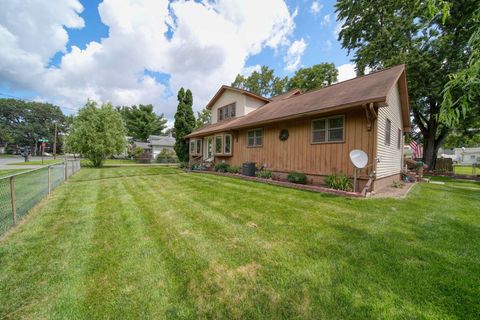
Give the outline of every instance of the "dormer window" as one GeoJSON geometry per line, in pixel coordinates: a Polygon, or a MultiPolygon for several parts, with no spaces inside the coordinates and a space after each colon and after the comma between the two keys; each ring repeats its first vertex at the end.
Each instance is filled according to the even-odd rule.
{"type": "Polygon", "coordinates": [[[218,110],[218,121],[220,121],[228,119],[235,117],[236,113],[236,103],[231,103],[231,104],[221,107],[218,110]]]}

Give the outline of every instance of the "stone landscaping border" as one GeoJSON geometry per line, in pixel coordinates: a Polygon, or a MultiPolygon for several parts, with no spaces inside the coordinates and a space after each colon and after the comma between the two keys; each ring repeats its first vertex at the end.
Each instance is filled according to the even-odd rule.
{"type": "Polygon", "coordinates": [[[263,183],[302,190],[324,193],[341,196],[360,198],[364,198],[364,196],[360,193],[343,191],[341,190],[332,189],[315,185],[309,185],[297,184],[289,182],[270,179],[265,179],[256,177],[252,177],[239,174],[226,173],[222,173],[213,171],[191,170],[184,170],[187,172],[206,174],[210,174],[235,178],[263,183]]]}

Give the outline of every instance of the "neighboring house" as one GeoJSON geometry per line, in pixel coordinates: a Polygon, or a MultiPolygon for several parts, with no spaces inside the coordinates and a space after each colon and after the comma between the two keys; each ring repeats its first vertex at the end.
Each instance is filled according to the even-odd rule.
{"type": "Polygon", "coordinates": [[[455,162],[461,165],[470,165],[480,163],[480,148],[462,148],[444,149],[440,148],[438,153],[438,157],[451,158],[455,162]]]}
{"type": "Polygon", "coordinates": [[[164,148],[170,151],[174,151],[175,138],[171,136],[164,136],[150,135],[147,142],[134,142],[134,147],[139,147],[143,149],[151,154],[153,159],[156,159],[158,155],[164,148]]]}
{"type": "Polygon", "coordinates": [[[226,86],[222,86],[205,108],[212,111],[212,123],[201,128],[186,136],[189,140],[191,162],[226,162],[233,165],[241,165],[245,162],[256,162],[258,167],[263,166],[284,177],[290,172],[297,171],[306,173],[311,183],[323,183],[325,176],[335,173],[353,175],[354,169],[348,154],[354,149],[361,149],[369,155],[369,167],[359,171],[361,188],[368,181],[369,175],[375,171],[376,177],[372,187],[376,189],[399,180],[403,165],[404,132],[410,131],[410,122],[406,75],[404,64],[302,94],[297,90],[270,99],[239,89],[226,86]]]}

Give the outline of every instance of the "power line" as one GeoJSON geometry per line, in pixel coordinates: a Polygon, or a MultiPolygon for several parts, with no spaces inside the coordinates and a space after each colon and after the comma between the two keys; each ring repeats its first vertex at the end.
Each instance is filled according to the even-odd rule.
{"type": "MultiPolygon", "coordinates": [[[[36,101],[31,99],[18,97],[19,96],[15,96],[8,94],[7,94],[0,92],[0,96],[4,96],[10,98],[22,100],[33,102],[38,102],[36,101]]],[[[59,106],[60,108],[76,112],[79,110],[77,109],[72,108],[61,106],[61,107],[59,106]]]]}

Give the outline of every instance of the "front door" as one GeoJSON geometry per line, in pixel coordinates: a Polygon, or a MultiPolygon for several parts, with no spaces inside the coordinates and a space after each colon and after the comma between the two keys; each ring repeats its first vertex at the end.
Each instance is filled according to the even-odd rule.
{"type": "Polygon", "coordinates": [[[204,138],[204,159],[207,161],[212,161],[213,159],[213,137],[211,136],[204,138]]]}

